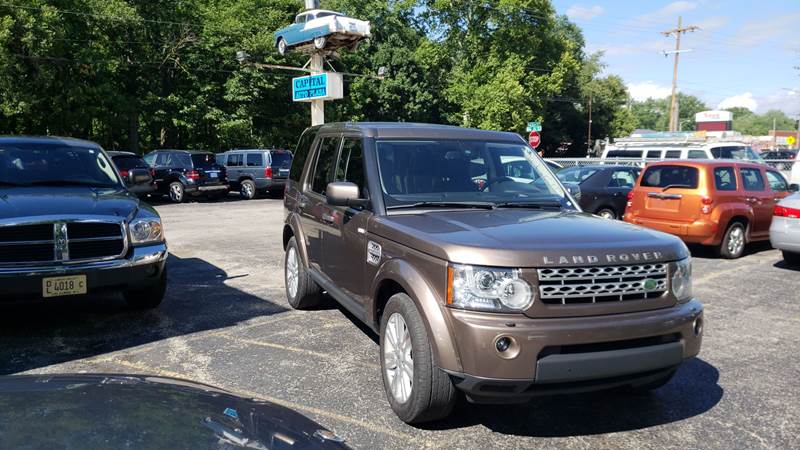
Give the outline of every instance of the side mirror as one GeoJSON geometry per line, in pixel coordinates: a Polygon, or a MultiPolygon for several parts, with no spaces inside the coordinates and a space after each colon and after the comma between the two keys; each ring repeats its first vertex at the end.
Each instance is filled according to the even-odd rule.
{"type": "Polygon", "coordinates": [[[789,185],[789,192],[796,192],[800,191],[800,184],[799,184],[794,183],[789,185]]]}
{"type": "Polygon", "coordinates": [[[143,169],[133,169],[129,171],[129,179],[133,185],[139,185],[151,183],[152,179],[149,170],[143,169]]]}
{"type": "Polygon", "coordinates": [[[326,191],[327,203],[334,206],[364,207],[368,205],[368,200],[359,198],[359,188],[356,184],[349,182],[332,182],[327,185],[326,191]]]}

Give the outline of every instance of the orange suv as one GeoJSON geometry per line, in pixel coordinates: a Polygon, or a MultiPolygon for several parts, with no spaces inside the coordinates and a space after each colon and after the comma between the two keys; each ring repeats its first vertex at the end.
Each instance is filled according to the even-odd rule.
{"type": "Polygon", "coordinates": [[[624,221],[675,235],[687,242],[717,247],[720,257],[733,259],[742,256],[746,242],[768,240],[774,205],[781,199],[789,194],[791,188],[781,173],[765,165],[731,160],[688,160],[684,161],[668,161],[649,164],[638,179],[635,187],[629,195],[624,221]]]}

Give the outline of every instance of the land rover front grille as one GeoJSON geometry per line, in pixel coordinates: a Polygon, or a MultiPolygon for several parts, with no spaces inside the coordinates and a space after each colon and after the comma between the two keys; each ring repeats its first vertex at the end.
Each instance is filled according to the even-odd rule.
{"type": "Polygon", "coordinates": [[[665,295],[668,289],[668,263],[663,263],[618,266],[549,268],[538,269],[540,299],[543,303],[567,305],[572,304],[610,302],[656,298],[665,295]]]}
{"type": "Polygon", "coordinates": [[[46,223],[0,226],[0,264],[60,263],[65,262],[109,259],[123,256],[126,243],[124,226],[118,222],[55,222],[46,223]]]}

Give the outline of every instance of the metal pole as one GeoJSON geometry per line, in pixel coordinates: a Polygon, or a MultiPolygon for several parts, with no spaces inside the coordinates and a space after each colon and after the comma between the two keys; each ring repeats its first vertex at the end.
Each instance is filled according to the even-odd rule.
{"type": "Polygon", "coordinates": [[[587,157],[590,157],[592,148],[591,147],[592,123],[592,108],[593,94],[590,93],[588,108],[588,126],[587,149],[587,157]]]}
{"type": "MultiPolygon", "coordinates": [[[[325,121],[324,116],[324,100],[311,100],[311,124],[312,126],[324,124],[325,121]]],[[[311,56],[311,60],[310,69],[312,74],[319,74],[323,73],[323,67],[324,59],[321,53],[313,53],[311,56]]]]}
{"type": "Polygon", "coordinates": [[[776,118],[773,118],[773,141],[772,150],[775,150],[777,146],[777,142],[776,125],[776,118]]]}

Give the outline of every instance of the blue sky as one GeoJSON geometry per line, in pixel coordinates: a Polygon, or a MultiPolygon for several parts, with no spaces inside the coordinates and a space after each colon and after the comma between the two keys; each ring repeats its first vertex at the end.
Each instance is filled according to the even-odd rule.
{"type": "Polygon", "coordinates": [[[678,86],[680,91],[700,97],[711,107],[745,106],[760,112],[775,108],[794,115],[800,114],[800,72],[794,66],[800,66],[800,0],[767,0],[755,1],[727,0],[633,1],[611,0],[553,0],[557,11],[568,16],[583,29],[588,52],[603,50],[606,73],[621,75],[634,98],[663,97],[670,94],[673,62],[672,56],[666,57],[660,52],[674,49],[675,39],[659,33],[676,27],[678,16],[683,16],[683,25],[697,25],[701,30],[682,35],[681,48],[694,50],[680,55],[678,86]]]}

